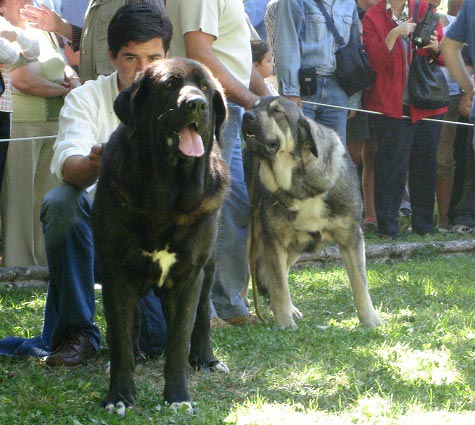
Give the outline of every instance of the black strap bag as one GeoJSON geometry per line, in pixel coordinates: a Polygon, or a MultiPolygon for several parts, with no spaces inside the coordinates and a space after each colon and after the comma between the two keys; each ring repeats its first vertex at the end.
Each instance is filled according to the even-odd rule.
{"type": "Polygon", "coordinates": [[[3,77],[1,71],[0,74],[0,96],[2,96],[5,90],[5,85],[3,77]]]}
{"type": "Polygon", "coordinates": [[[375,79],[375,75],[371,68],[367,54],[362,45],[358,37],[346,44],[338,32],[332,19],[322,4],[321,0],[315,0],[317,5],[322,13],[325,17],[328,28],[332,33],[339,47],[335,53],[336,61],[336,71],[335,75],[339,84],[348,96],[350,96],[359,91],[371,87],[375,79]]]}
{"type": "MultiPolygon", "coordinates": [[[[415,47],[412,52],[412,59],[408,75],[408,84],[409,100],[412,105],[420,109],[433,110],[448,106],[449,102],[449,94],[448,85],[444,74],[439,64],[431,57],[417,55],[415,47]]],[[[419,1],[417,0],[414,7],[414,22],[417,22],[417,14],[419,1]]]]}

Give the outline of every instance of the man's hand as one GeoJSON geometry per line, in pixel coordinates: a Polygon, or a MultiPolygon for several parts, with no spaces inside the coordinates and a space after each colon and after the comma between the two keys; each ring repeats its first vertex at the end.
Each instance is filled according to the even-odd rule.
{"type": "Polygon", "coordinates": [[[22,18],[30,22],[31,26],[44,31],[53,32],[60,34],[69,40],[72,38],[72,25],[64,19],[55,11],[50,9],[43,4],[39,7],[27,4],[19,11],[22,18]]]}
{"type": "Polygon", "coordinates": [[[301,109],[302,107],[302,101],[300,97],[296,96],[290,96],[284,95],[284,97],[285,97],[297,104],[301,109]]]}
{"type": "Polygon", "coordinates": [[[104,144],[96,144],[92,146],[90,153],[88,156],[89,166],[89,168],[92,174],[94,174],[98,175],[100,169],[104,147],[104,144]]]}
{"type": "Polygon", "coordinates": [[[89,155],[85,156],[76,155],[68,157],[63,164],[63,176],[64,182],[84,189],[94,184],[98,177],[101,165],[104,145],[102,144],[94,144],[91,149],[89,155]]]}
{"type": "Polygon", "coordinates": [[[469,118],[470,114],[473,100],[475,92],[475,88],[473,92],[465,92],[461,98],[459,106],[459,114],[463,117],[469,118]]]}

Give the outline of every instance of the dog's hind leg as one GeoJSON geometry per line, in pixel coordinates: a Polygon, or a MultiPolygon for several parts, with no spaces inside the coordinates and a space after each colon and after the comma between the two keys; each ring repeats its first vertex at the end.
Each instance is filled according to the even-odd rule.
{"type": "Polygon", "coordinates": [[[343,243],[337,240],[341,254],[345,264],[350,283],[354,301],[360,321],[364,326],[375,327],[381,324],[381,321],[373,306],[371,298],[369,293],[366,273],[364,240],[363,239],[361,229],[355,228],[354,232],[355,236],[344,241],[343,243]]]}
{"type": "Polygon", "coordinates": [[[103,404],[106,410],[125,416],[125,408],[134,406],[136,393],[134,380],[135,364],[134,341],[134,323],[138,302],[138,295],[132,283],[128,282],[119,272],[114,272],[113,279],[103,279],[103,300],[108,332],[108,337],[110,352],[110,381],[109,392],[103,404]]]}
{"type": "Polygon", "coordinates": [[[206,372],[217,371],[215,372],[229,373],[228,367],[217,359],[214,355],[211,345],[210,336],[210,291],[214,279],[216,267],[215,262],[215,254],[208,262],[204,269],[204,275],[203,284],[197,309],[197,312],[191,340],[191,346],[189,360],[192,367],[196,369],[201,369],[206,372]]]}

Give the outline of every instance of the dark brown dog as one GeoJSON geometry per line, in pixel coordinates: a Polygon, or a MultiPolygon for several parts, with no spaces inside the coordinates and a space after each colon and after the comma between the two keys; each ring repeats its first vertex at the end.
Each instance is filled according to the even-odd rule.
{"type": "Polygon", "coordinates": [[[198,368],[228,372],[227,367],[215,358],[210,345],[209,316],[209,293],[214,273],[213,249],[217,231],[218,214],[227,191],[229,176],[216,142],[219,129],[225,117],[225,103],[219,84],[204,67],[193,61],[184,59],[163,60],[147,70],[142,78],[120,94],[115,103],[115,110],[122,123],[106,145],[93,210],[93,229],[103,277],[103,299],[107,323],[111,358],[109,394],[105,400],[105,408],[125,415],[125,407],[133,406],[135,401],[134,371],[137,348],[137,301],[152,288],[160,295],[168,329],[164,398],[173,407],[192,411],[191,399],[185,375],[188,362],[198,368]]]}

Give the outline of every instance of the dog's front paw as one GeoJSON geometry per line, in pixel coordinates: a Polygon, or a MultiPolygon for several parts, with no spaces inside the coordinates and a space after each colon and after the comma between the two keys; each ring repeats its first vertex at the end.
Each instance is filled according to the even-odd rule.
{"type": "Polygon", "coordinates": [[[226,364],[223,363],[219,361],[214,362],[210,363],[209,368],[210,371],[213,372],[217,372],[227,374],[229,374],[229,369],[226,364]]]}
{"type": "Polygon", "coordinates": [[[298,328],[291,315],[284,317],[278,317],[276,316],[274,317],[276,326],[281,329],[284,330],[297,330],[298,328]]]}
{"type": "Polygon", "coordinates": [[[105,410],[112,414],[113,413],[114,413],[120,416],[125,417],[126,415],[126,410],[132,408],[132,406],[128,405],[126,405],[123,401],[119,401],[117,402],[106,402],[105,407],[104,405],[105,410]]]}
{"type": "Polygon", "coordinates": [[[194,413],[194,408],[196,405],[195,403],[187,401],[183,401],[185,402],[174,402],[169,405],[170,408],[176,413],[185,413],[191,415],[195,414],[194,413]]]}
{"type": "Polygon", "coordinates": [[[291,312],[292,316],[297,318],[298,319],[304,318],[303,317],[303,315],[298,308],[296,308],[292,303],[291,308],[291,312]]]}
{"type": "Polygon", "coordinates": [[[375,311],[373,311],[366,315],[361,317],[360,320],[363,325],[364,326],[372,328],[376,327],[381,325],[382,321],[378,315],[375,311]]]}

